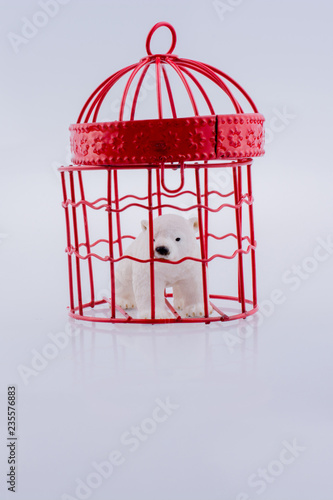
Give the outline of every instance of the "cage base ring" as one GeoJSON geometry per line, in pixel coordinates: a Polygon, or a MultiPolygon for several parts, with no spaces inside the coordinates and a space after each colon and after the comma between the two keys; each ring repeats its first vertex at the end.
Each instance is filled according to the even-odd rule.
{"type": "MultiPolygon", "coordinates": [[[[83,304],[81,308],[82,314],[79,313],[80,306],[75,307],[74,310],[69,310],[69,316],[77,320],[108,323],[135,324],[185,324],[204,323],[208,324],[212,322],[227,322],[245,318],[252,315],[258,311],[258,305],[254,305],[252,300],[246,299],[245,303],[253,307],[247,311],[229,315],[231,314],[225,314],[197,317],[180,317],[180,316],[168,319],[161,319],[157,318],[153,319],[144,319],[132,317],[127,311],[123,311],[125,314],[121,317],[92,316],[84,315],[83,311],[90,309],[96,311],[95,306],[103,305],[104,304],[109,307],[109,300],[103,299],[92,304],[91,302],[83,304]]],[[[238,297],[212,294],[209,295],[210,304],[220,309],[215,303],[211,302],[211,300],[224,300],[233,301],[239,303],[238,297]]],[[[168,293],[166,298],[172,298],[172,294],[168,293]]],[[[117,307],[118,312],[122,309],[117,307]]]]}

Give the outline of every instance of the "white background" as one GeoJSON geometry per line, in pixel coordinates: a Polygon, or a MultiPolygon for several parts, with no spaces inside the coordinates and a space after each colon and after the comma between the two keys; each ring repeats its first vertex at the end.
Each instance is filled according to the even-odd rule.
{"type": "MultiPolygon", "coordinates": [[[[108,500],[252,500],[329,500],[332,496],[331,472],[333,456],[332,359],[332,247],[318,246],[332,237],[333,182],[331,145],[332,73],[332,3],[327,1],[201,0],[135,1],[69,0],[27,40],[14,46],[12,33],[21,37],[24,24],[42,10],[37,0],[1,2],[1,170],[0,203],[1,410],[0,497],[21,500],[55,500],[75,497],[108,500]],[[234,77],[249,93],[265,116],[269,139],[265,157],[254,164],[255,225],[258,244],[258,285],[261,310],[253,320],[231,324],[187,327],[122,327],[79,324],[67,319],[68,295],[64,220],[61,205],[61,189],[57,167],[68,162],[68,126],[75,121],[86,98],[109,74],[144,57],[147,32],[159,20],[173,23],[178,35],[176,54],[214,65],[234,77]],[[17,384],[18,398],[17,493],[7,492],[6,403],[7,385],[17,384]],[[175,408],[165,421],[144,437],[134,452],[120,438],[144,420],[152,416],[158,400],[165,402],[168,398],[175,408]],[[98,487],[75,492],[79,479],[86,483],[95,479],[93,462],[105,462],[112,450],[119,450],[125,460],[98,487]],[[68,343],[24,382],[18,367],[32,367],[33,359],[50,341],[50,334],[61,334],[68,343]],[[294,443],[294,454],[285,450],[294,443]],[[280,293],[279,304],[271,301],[280,293]],[[78,333],[70,341],[68,332],[78,333]]],[[[164,51],[169,42],[169,32],[163,30],[153,38],[154,51],[164,51]]]]}

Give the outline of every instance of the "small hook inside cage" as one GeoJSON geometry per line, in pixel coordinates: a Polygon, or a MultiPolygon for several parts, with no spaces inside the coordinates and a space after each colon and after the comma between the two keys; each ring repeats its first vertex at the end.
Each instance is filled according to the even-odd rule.
{"type": "MultiPolygon", "coordinates": [[[[181,181],[179,187],[175,189],[170,189],[165,185],[164,172],[164,167],[165,167],[163,163],[161,165],[161,184],[164,190],[169,193],[176,193],[180,191],[184,186],[185,179],[184,176],[184,164],[183,162],[179,164],[180,169],[180,173],[181,181]]],[[[174,166],[173,169],[174,170],[175,170],[174,166]]]]}

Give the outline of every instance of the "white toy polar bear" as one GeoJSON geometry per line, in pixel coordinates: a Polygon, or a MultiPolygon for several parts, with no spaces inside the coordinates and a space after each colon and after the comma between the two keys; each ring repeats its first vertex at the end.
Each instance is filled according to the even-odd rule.
{"type": "MultiPolygon", "coordinates": [[[[186,260],[178,264],[168,264],[168,261],[178,261],[185,257],[191,257],[200,258],[200,250],[195,235],[198,228],[198,222],[196,218],[189,219],[173,214],[158,216],[153,222],[154,234],[154,257],[165,262],[155,262],[155,318],[168,318],[173,317],[165,304],[164,291],[166,287],[173,287],[174,307],[181,310],[184,316],[204,316],[203,288],[202,283],[202,263],[191,260],[186,260]]],[[[119,262],[116,271],[116,303],[124,309],[137,307],[139,318],[151,318],[150,277],[150,263],[140,263],[127,258],[119,262]]],[[[139,235],[130,245],[125,254],[144,260],[149,258],[149,226],[148,221],[141,221],[142,231],[139,235]]]]}

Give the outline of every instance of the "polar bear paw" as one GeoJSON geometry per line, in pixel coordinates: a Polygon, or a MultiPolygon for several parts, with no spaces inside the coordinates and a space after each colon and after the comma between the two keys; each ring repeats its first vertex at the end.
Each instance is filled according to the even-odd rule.
{"type": "Polygon", "coordinates": [[[135,302],[136,301],[132,298],[120,297],[118,298],[117,296],[117,305],[123,309],[132,309],[136,307],[135,302]]]}
{"type": "Polygon", "coordinates": [[[174,301],[174,308],[177,310],[183,310],[184,308],[184,299],[179,299],[175,298],[174,301]]]}
{"type": "MultiPolygon", "coordinates": [[[[155,319],[169,319],[173,318],[173,316],[170,311],[165,308],[166,309],[156,309],[155,312],[155,319]]],[[[139,312],[139,318],[142,319],[151,319],[151,311],[150,309],[148,310],[143,310],[139,312]]]]}
{"type": "MultiPolygon", "coordinates": [[[[196,304],[193,304],[184,308],[184,309],[183,313],[185,317],[204,317],[205,315],[205,309],[204,304],[200,303],[196,304]]],[[[213,309],[212,308],[209,303],[209,315],[212,314],[213,309]]]]}

